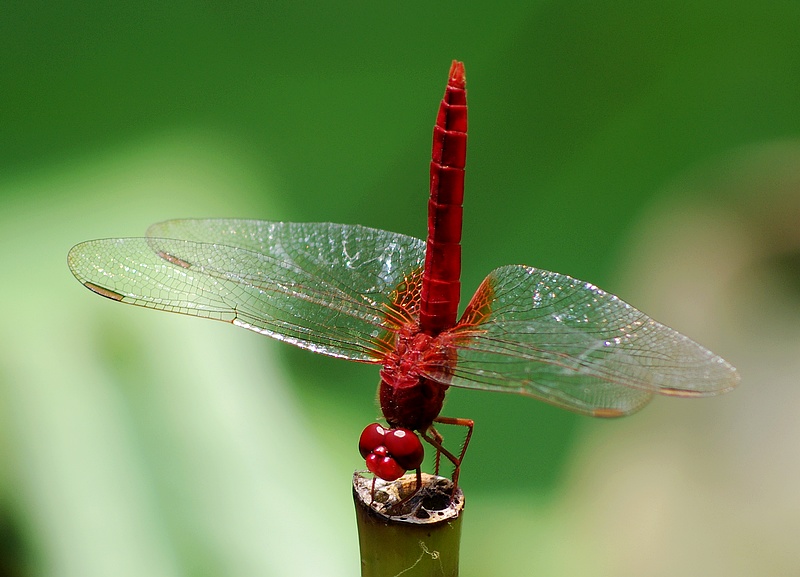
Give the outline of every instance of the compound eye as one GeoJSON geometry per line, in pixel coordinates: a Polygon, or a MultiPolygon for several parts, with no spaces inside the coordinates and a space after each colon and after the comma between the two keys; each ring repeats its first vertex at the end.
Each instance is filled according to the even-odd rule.
{"type": "Polygon", "coordinates": [[[385,432],[385,445],[390,455],[395,458],[398,464],[407,470],[416,469],[421,465],[424,457],[424,449],[417,435],[412,431],[407,429],[397,428],[385,432]]]}
{"type": "Polygon", "coordinates": [[[366,461],[368,470],[385,481],[393,481],[399,478],[409,469],[419,469],[424,457],[424,450],[418,437],[412,430],[401,428],[387,429],[377,423],[369,424],[363,431],[359,440],[359,452],[366,461]]]}
{"type": "Polygon", "coordinates": [[[406,472],[391,456],[381,456],[377,453],[371,453],[366,459],[366,463],[368,470],[385,481],[393,481],[401,477],[406,472]]]}
{"type": "Polygon", "coordinates": [[[362,457],[365,458],[376,448],[385,444],[386,429],[377,423],[374,423],[369,425],[362,431],[359,442],[359,451],[362,457]]]}

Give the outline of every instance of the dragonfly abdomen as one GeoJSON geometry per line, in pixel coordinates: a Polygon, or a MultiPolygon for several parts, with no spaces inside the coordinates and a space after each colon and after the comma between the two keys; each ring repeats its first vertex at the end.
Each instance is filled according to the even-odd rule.
{"type": "Polygon", "coordinates": [[[428,207],[428,230],[425,265],[421,289],[420,312],[420,328],[425,334],[434,335],[456,324],[460,292],[462,212],[467,131],[467,112],[464,67],[462,63],[454,61],[451,67],[447,88],[440,106],[433,135],[432,157],[430,171],[430,197],[428,207]]]}

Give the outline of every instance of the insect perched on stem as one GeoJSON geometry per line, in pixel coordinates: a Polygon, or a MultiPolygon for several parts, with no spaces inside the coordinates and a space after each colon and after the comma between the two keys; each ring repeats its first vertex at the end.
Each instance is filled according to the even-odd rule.
{"type": "Polygon", "coordinates": [[[291,223],[225,219],[168,221],[151,226],[146,237],[93,240],[76,245],[69,253],[68,264],[79,282],[104,297],[140,306],[225,321],[322,354],[381,365],[379,402],[388,427],[372,424],[363,431],[358,445],[370,471],[386,480],[396,479],[408,470],[416,470],[418,480],[424,451],[415,431],[437,450],[437,470],[440,454],[453,463],[456,484],[474,422],[439,416],[449,386],[523,394],[592,417],[619,417],[640,410],[656,393],[680,397],[708,396],[731,390],[739,380],[738,372],[724,359],[593,285],[567,276],[526,266],[503,266],[489,273],[459,317],[462,211],[466,149],[467,111],[464,64],[453,61],[434,129],[426,241],[364,226],[326,223],[291,223]],[[465,442],[458,454],[446,450],[434,423],[467,426],[465,442]]]}

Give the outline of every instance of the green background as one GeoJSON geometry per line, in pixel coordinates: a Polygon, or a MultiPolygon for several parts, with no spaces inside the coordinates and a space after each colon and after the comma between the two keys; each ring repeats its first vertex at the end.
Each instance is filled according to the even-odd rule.
{"type": "MultiPolygon", "coordinates": [[[[431,131],[452,58],[466,62],[470,115],[463,251],[465,300],[490,270],[506,263],[528,264],[588,280],[648,310],[658,309],[657,295],[635,291],[624,273],[647,227],[642,220],[672,201],[674,183],[714,165],[713,174],[736,165],[737,153],[763,143],[790,142],[800,134],[800,6],[799,2],[691,2],[404,3],[396,8],[372,3],[256,3],[6,4],[0,8],[0,218],[3,323],[0,362],[0,575],[355,575],[357,544],[348,491],[349,474],[361,464],[354,446],[360,429],[376,418],[376,368],[327,359],[221,325],[122,307],[95,297],[72,280],[64,260],[71,245],[88,238],[141,235],[150,223],[168,218],[210,216],[357,223],[423,237],[431,131]],[[322,570],[307,558],[310,548],[327,560],[322,570]]],[[[444,414],[475,419],[477,428],[461,476],[468,501],[462,575],[569,574],[577,559],[596,560],[597,551],[566,529],[560,511],[587,439],[628,425],[592,422],[525,398],[452,390],[444,414]]],[[[702,203],[714,217],[741,205],[732,187],[697,187],[688,202],[702,203]]],[[[655,270],[693,253],[661,243],[663,261],[645,263],[655,270]]],[[[703,343],[726,357],[738,348],[713,336],[703,343]]],[[[679,313],[659,319],[689,333],[679,313]]],[[[623,558],[629,542],[599,553],[623,558]]],[[[791,553],[774,542],[780,560],[791,553]]],[[[633,418],[646,428],[647,411],[633,418]]],[[[777,269],[794,271],[789,257],[777,269]]]]}

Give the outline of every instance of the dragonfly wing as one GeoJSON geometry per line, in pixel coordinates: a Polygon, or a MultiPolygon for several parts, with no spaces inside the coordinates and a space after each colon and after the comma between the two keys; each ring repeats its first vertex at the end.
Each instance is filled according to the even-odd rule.
{"type": "Polygon", "coordinates": [[[657,322],[618,298],[590,284],[561,274],[520,266],[507,266],[496,269],[484,280],[452,334],[456,358],[455,366],[430,370],[440,379],[455,386],[522,393],[579,412],[596,416],[621,416],[638,410],[648,402],[654,393],[687,397],[712,395],[732,389],[739,380],[738,373],[730,364],[685,336],[657,322]]]}
{"type": "Polygon", "coordinates": [[[70,251],[68,259],[73,274],[86,286],[104,296],[135,305],[226,321],[324,354],[368,362],[379,362],[387,352],[392,333],[415,315],[419,292],[419,278],[424,261],[424,242],[415,238],[362,226],[325,223],[288,223],[235,220],[199,220],[195,221],[172,221],[151,227],[147,234],[165,234],[173,238],[156,237],[95,240],[79,244],[70,251]]]}

